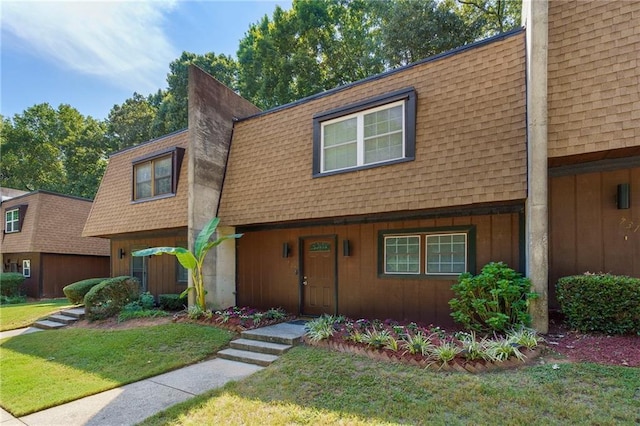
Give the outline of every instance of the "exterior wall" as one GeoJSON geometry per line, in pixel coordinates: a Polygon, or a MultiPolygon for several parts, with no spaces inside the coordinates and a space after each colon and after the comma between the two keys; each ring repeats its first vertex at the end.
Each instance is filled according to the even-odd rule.
{"type": "Polygon", "coordinates": [[[549,4],[548,109],[549,145],[549,157],[559,157],[640,146],[640,91],[638,87],[640,76],[639,52],[640,46],[640,1],[622,1],[580,0],[576,1],[552,0],[549,4]]]}
{"type": "MultiPolygon", "coordinates": [[[[151,233],[143,233],[114,237],[111,241],[111,276],[132,275],[132,252],[144,248],[164,246],[175,247],[187,247],[187,232],[185,228],[170,230],[161,230],[151,233]],[[120,249],[124,250],[124,257],[120,258],[120,249]]],[[[186,289],[187,283],[178,283],[177,278],[177,259],[174,255],[147,256],[147,276],[148,290],[156,297],[160,294],[173,294],[180,293],[186,289]]]]}
{"type": "MultiPolygon", "coordinates": [[[[607,171],[601,171],[554,176],[550,181],[550,293],[555,295],[555,285],[559,277],[587,272],[605,272],[640,277],[640,167],[607,171]],[[631,190],[631,205],[629,209],[617,209],[616,200],[617,184],[629,183],[631,190]]],[[[552,306],[557,307],[556,297],[552,297],[552,306]]]]}
{"type": "Polygon", "coordinates": [[[91,212],[84,225],[83,235],[108,237],[113,235],[187,226],[188,178],[186,157],[188,153],[187,145],[188,141],[188,131],[181,131],[119,152],[112,155],[93,204],[91,212]],[[177,178],[176,195],[136,202],[132,202],[133,186],[133,161],[174,147],[182,148],[186,150],[177,178]]]}
{"type": "Polygon", "coordinates": [[[33,298],[40,298],[41,278],[42,277],[41,270],[41,254],[36,252],[28,252],[24,253],[3,253],[3,272],[11,272],[11,264],[13,263],[17,265],[16,272],[23,273],[22,264],[23,266],[23,260],[30,260],[31,270],[31,276],[25,279],[22,288],[22,292],[27,296],[33,298]]]}
{"type": "Polygon", "coordinates": [[[357,83],[241,121],[235,125],[219,215],[224,225],[235,226],[322,218],[468,205],[526,199],[525,83],[524,32],[517,33],[357,83]],[[313,178],[313,115],[406,88],[414,87],[417,95],[416,146],[414,161],[313,178]]]}
{"type": "Polygon", "coordinates": [[[42,253],[42,267],[41,271],[42,291],[39,297],[46,298],[52,298],[65,297],[62,289],[67,285],[84,279],[93,278],[109,277],[109,258],[105,256],[87,256],[67,255],[42,253]]]}
{"type": "Polygon", "coordinates": [[[307,236],[335,235],[337,243],[337,312],[351,317],[388,318],[417,321],[444,326],[452,326],[448,301],[454,296],[450,288],[455,279],[434,279],[406,277],[398,278],[378,275],[378,243],[379,231],[389,229],[401,231],[405,229],[475,225],[476,232],[475,251],[475,262],[477,271],[489,261],[503,261],[517,270],[524,266],[520,264],[521,248],[521,212],[387,221],[342,225],[323,225],[264,230],[237,229],[245,235],[237,241],[238,265],[237,302],[242,305],[260,308],[281,307],[291,312],[298,313],[300,308],[301,267],[300,238],[307,236]],[[351,252],[348,257],[343,255],[341,242],[345,239],[349,241],[351,252]],[[292,255],[284,259],[282,255],[283,243],[289,243],[292,255]]]}

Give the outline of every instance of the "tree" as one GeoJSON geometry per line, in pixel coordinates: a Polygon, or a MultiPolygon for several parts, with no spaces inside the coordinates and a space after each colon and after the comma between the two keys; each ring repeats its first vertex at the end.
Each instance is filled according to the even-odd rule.
{"type": "Polygon", "coordinates": [[[107,129],[107,137],[109,141],[109,146],[111,151],[117,151],[140,143],[151,139],[155,136],[161,136],[152,134],[152,126],[157,114],[157,107],[154,107],[149,100],[135,91],[132,97],[126,100],[120,105],[114,105],[110,111],[106,121],[107,129]]]}
{"type": "Polygon", "coordinates": [[[244,234],[233,234],[221,236],[211,242],[210,239],[216,231],[220,219],[215,217],[207,223],[197,236],[194,246],[193,253],[184,248],[178,247],[158,247],[140,250],[132,253],[132,256],[146,256],[168,254],[176,256],[180,264],[191,272],[193,286],[188,287],[181,295],[181,298],[190,291],[195,291],[196,306],[203,312],[206,310],[206,302],[205,297],[207,293],[203,277],[203,270],[204,261],[210,249],[219,245],[226,240],[239,238],[244,234]]]}
{"type": "Polygon", "coordinates": [[[228,87],[235,90],[237,85],[238,64],[232,57],[222,54],[217,55],[212,52],[200,55],[184,51],[181,56],[169,64],[170,71],[167,77],[168,87],[166,91],[159,92],[149,97],[149,104],[157,104],[157,113],[151,125],[151,130],[154,135],[158,136],[188,127],[188,71],[189,65],[196,65],[213,76],[228,87]]]}
{"type": "Polygon", "coordinates": [[[522,0],[456,0],[460,7],[451,4],[449,5],[465,22],[466,26],[479,26],[482,37],[487,37],[504,32],[519,26],[521,22],[521,14],[522,0]]]}
{"type": "Polygon", "coordinates": [[[21,114],[16,114],[12,120],[3,118],[0,130],[0,149],[2,153],[2,162],[0,166],[0,182],[2,186],[31,191],[42,189],[83,197],[92,198],[97,190],[106,163],[105,125],[89,117],[85,117],[69,105],[60,105],[56,111],[47,103],[31,106],[21,114]]]}

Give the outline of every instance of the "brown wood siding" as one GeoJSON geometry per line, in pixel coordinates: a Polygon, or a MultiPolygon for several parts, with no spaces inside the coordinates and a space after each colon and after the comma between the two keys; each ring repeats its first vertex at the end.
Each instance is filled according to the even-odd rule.
{"type": "Polygon", "coordinates": [[[273,230],[250,231],[237,241],[238,261],[237,304],[259,308],[281,307],[290,312],[299,313],[300,283],[300,252],[299,239],[308,236],[337,236],[337,312],[354,318],[360,317],[417,321],[445,326],[453,326],[448,303],[453,294],[449,288],[456,281],[449,279],[378,277],[378,232],[387,229],[395,230],[474,225],[476,230],[475,259],[478,271],[488,261],[504,261],[515,269],[520,269],[519,213],[500,214],[442,218],[402,220],[386,222],[322,226],[273,230]],[[291,246],[291,255],[287,258],[282,258],[282,245],[286,242],[291,246]],[[350,256],[344,257],[342,243],[345,239],[349,240],[351,251],[350,256]]]}
{"type": "Polygon", "coordinates": [[[606,272],[640,277],[640,167],[613,171],[588,173],[554,177],[550,178],[550,221],[549,286],[551,307],[557,307],[555,296],[555,285],[560,277],[588,272],[606,272]],[[629,183],[631,190],[631,205],[629,209],[618,210],[616,204],[617,184],[629,183]]]}
{"type": "MultiPolygon", "coordinates": [[[[151,234],[131,235],[121,238],[112,238],[111,243],[111,260],[112,276],[131,275],[131,252],[138,249],[163,246],[176,247],[176,246],[187,247],[187,229],[179,229],[151,234]],[[125,256],[121,259],[119,255],[120,249],[124,250],[125,256]]],[[[148,285],[148,291],[155,295],[180,293],[186,289],[186,283],[177,283],[177,260],[174,255],[149,256],[147,273],[148,285]]]]}
{"type": "Polygon", "coordinates": [[[24,260],[31,260],[31,276],[25,280],[21,288],[21,293],[32,298],[40,298],[41,254],[36,252],[30,252],[28,253],[3,253],[3,272],[11,272],[11,264],[17,263],[17,273],[23,273],[22,265],[24,260]]]}
{"type": "Polygon", "coordinates": [[[83,256],[42,253],[42,290],[41,297],[46,298],[50,298],[65,297],[62,289],[67,285],[84,279],[93,278],[109,277],[109,258],[105,256],[83,256]]]}

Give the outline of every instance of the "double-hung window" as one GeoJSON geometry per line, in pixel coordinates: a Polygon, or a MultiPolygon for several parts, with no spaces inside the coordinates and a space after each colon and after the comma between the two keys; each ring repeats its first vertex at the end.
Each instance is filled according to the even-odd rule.
{"type": "Polygon", "coordinates": [[[133,163],[133,200],[136,201],[156,198],[173,195],[176,191],[177,182],[177,178],[183,153],[183,148],[173,148],[173,149],[135,160],[133,163]]]}
{"type": "Polygon", "coordinates": [[[399,91],[345,107],[330,111],[314,116],[314,154],[313,175],[317,176],[370,167],[413,159],[415,150],[415,109],[416,97],[413,88],[399,91]]]}
{"type": "Polygon", "coordinates": [[[5,233],[19,232],[19,220],[20,216],[18,207],[15,209],[7,210],[5,213],[5,233]]]}
{"type": "Polygon", "coordinates": [[[30,260],[23,260],[22,272],[24,277],[27,278],[31,277],[31,267],[30,260]]]}
{"type": "Polygon", "coordinates": [[[389,276],[395,275],[416,276],[455,276],[475,269],[475,264],[472,253],[475,242],[475,229],[472,225],[468,227],[437,228],[400,231],[386,230],[380,231],[379,240],[379,274],[389,276]]]}

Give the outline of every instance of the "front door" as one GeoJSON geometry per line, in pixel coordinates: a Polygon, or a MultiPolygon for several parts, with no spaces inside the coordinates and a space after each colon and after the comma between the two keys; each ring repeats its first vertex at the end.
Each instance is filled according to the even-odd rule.
{"type": "Polygon", "coordinates": [[[301,285],[301,313],[307,315],[336,314],[336,298],[337,288],[336,283],[337,279],[336,272],[336,236],[322,236],[320,237],[302,237],[300,246],[302,250],[301,285]]]}

